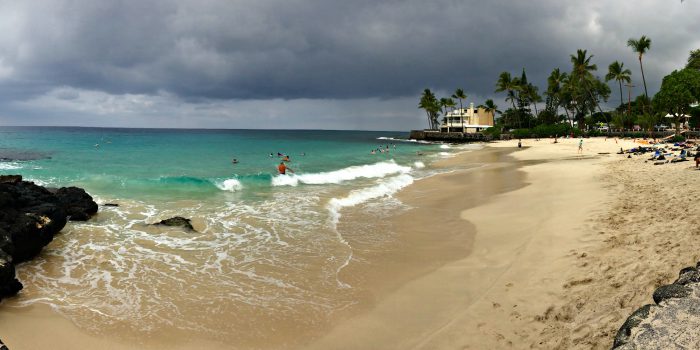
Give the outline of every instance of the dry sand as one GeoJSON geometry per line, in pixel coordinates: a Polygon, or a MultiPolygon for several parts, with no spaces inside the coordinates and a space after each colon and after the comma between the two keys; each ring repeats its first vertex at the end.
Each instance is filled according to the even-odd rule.
{"type": "MultiPolygon", "coordinates": [[[[689,211],[697,192],[688,187],[700,173],[690,169],[690,162],[657,166],[643,162],[649,155],[629,159],[616,153],[620,147],[629,148],[635,146],[635,142],[601,138],[584,140],[584,153],[578,154],[578,139],[564,139],[555,144],[548,140],[524,140],[524,149],[512,154],[523,164],[529,186],[495,196],[481,205],[460,212],[462,219],[472,224],[476,231],[470,255],[405,284],[378,303],[374,309],[343,324],[317,343],[315,348],[361,349],[462,349],[513,348],[610,349],[614,333],[633,310],[651,300],[651,294],[656,287],[670,282],[681,267],[694,264],[698,259],[698,244],[692,242],[700,232],[700,220],[689,211]]],[[[494,143],[491,147],[514,147],[518,141],[494,143]]],[[[427,225],[439,230],[437,217],[433,223],[414,222],[416,226],[427,225]]],[[[418,184],[405,192],[416,191],[422,184],[418,184]]]]}
{"type": "MultiPolygon", "coordinates": [[[[611,347],[613,334],[632,310],[650,301],[653,288],[671,281],[681,267],[694,264],[700,255],[694,240],[700,235],[700,221],[690,208],[699,190],[692,187],[699,172],[690,169],[690,162],[655,166],[639,157],[630,160],[615,154],[620,147],[631,148],[634,142],[586,138],[582,155],[577,154],[578,140],[524,140],[522,150],[515,150],[516,140],[493,143],[487,150],[461,155],[448,161],[452,165],[481,158],[487,168],[465,169],[419,181],[399,194],[402,201],[416,208],[390,223],[402,233],[406,250],[386,256],[386,267],[369,274],[368,308],[335,326],[328,334],[303,348],[316,349],[411,349],[558,348],[599,349],[611,347]],[[381,276],[398,274],[385,283],[381,276]],[[431,232],[442,241],[431,242],[431,232]],[[402,262],[410,272],[402,275],[402,262]]],[[[0,312],[0,336],[13,350],[51,348],[56,349],[94,348],[107,349],[134,348],[115,339],[90,336],[47,308],[34,307],[29,310],[0,312]],[[42,336],[35,336],[37,328],[42,330],[42,336]]],[[[226,344],[202,344],[183,335],[184,339],[148,339],[140,348],[200,348],[225,349],[226,344]]]]}

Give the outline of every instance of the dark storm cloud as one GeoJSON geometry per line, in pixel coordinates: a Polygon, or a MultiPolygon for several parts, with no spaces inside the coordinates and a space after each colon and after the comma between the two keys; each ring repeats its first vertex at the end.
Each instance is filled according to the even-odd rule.
{"type": "Polygon", "coordinates": [[[47,96],[59,100],[92,101],[76,96],[82,91],[94,91],[114,95],[139,94],[156,98],[165,94],[181,101],[204,104],[217,99],[253,100],[284,99],[337,100],[370,98],[393,99],[417,96],[425,86],[443,92],[462,87],[472,96],[493,97],[494,82],[501,70],[517,74],[525,67],[529,78],[543,89],[547,74],[555,67],[569,70],[569,56],[579,48],[589,49],[602,77],[611,61],[620,59],[632,70],[636,85],[640,86],[637,58],[626,45],[627,39],[645,34],[652,38],[652,49],[644,59],[650,93],[659,87],[662,76],[683,64],[689,50],[700,46],[700,22],[695,20],[700,12],[700,4],[692,2],[642,0],[637,2],[598,0],[586,1],[450,1],[361,1],[276,0],[200,1],[65,1],[18,2],[0,1],[0,99],[9,102],[47,96]]]}

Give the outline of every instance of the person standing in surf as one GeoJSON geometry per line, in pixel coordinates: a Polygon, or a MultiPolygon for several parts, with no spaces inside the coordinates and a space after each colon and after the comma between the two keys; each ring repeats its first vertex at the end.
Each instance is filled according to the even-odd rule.
{"type": "Polygon", "coordinates": [[[284,161],[282,161],[278,166],[278,171],[280,175],[285,175],[287,171],[294,173],[294,171],[290,168],[286,166],[284,161]]]}

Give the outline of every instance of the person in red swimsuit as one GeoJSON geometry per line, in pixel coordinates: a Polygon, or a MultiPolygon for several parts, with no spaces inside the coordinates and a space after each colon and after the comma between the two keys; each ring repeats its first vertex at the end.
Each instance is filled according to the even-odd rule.
{"type": "Polygon", "coordinates": [[[294,173],[294,171],[290,168],[289,168],[285,165],[284,161],[279,163],[278,168],[279,174],[283,174],[282,175],[286,174],[286,171],[288,171],[292,173],[294,173]]]}

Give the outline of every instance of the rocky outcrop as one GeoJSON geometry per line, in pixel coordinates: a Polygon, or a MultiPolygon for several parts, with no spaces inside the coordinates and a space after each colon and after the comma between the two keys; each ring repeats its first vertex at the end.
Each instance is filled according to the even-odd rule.
{"type": "Polygon", "coordinates": [[[16,294],[22,287],[21,283],[15,278],[14,264],[31,259],[41,251],[65,225],[69,216],[81,219],[87,219],[97,211],[97,205],[85,191],[74,187],[58,189],[55,194],[43,187],[22,180],[21,176],[6,176],[0,176],[0,299],[16,294]]]}
{"type": "Polygon", "coordinates": [[[175,217],[163,220],[156,224],[157,225],[172,226],[181,227],[194,231],[194,229],[192,225],[191,224],[191,220],[186,218],[177,216],[178,217],[175,217]]]}
{"type": "Polygon", "coordinates": [[[657,305],[646,305],[634,312],[625,322],[616,335],[612,348],[617,350],[628,349],[700,349],[700,321],[700,273],[699,264],[695,267],[689,267],[682,269],[677,280],[673,284],[662,286],[656,289],[652,296],[657,305]]]}
{"type": "Polygon", "coordinates": [[[86,193],[83,189],[75,187],[59,188],[55,194],[58,199],[60,205],[65,211],[71,221],[85,221],[87,220],[98,211],[98,206],[93,200],[91,196],[86,193]]]}

